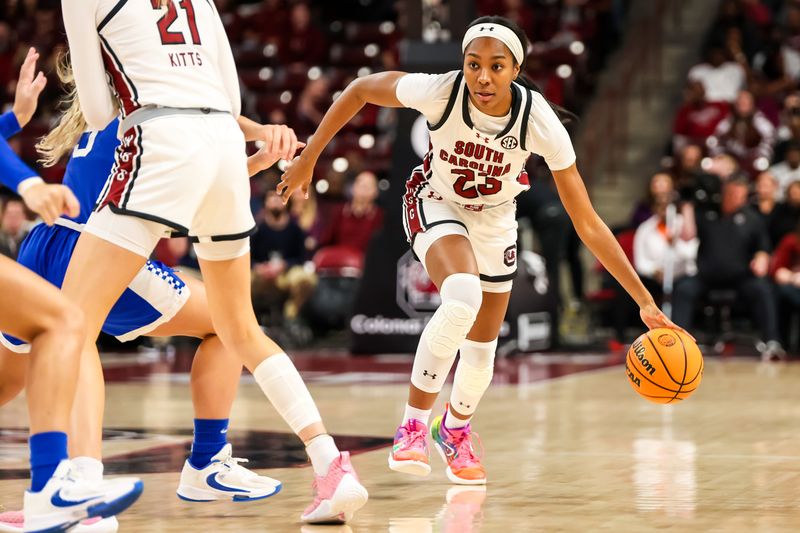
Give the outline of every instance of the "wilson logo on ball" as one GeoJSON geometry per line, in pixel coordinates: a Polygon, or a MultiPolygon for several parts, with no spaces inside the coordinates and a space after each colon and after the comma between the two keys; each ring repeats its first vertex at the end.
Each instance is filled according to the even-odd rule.
{"type": "Polygon", "coordinates": [[[638,338],[633,345],[634,352],[641,364],[642,368],[646,371],[652,376],[656,370],[645,356],[645,348],[641,342],[638,338]]]}
{"type": "Polygon", "coordinates": [[[638,387],[641,387],[641,380],[632,372],[627,363],[626,362],[625,369],[628,377],[631,381],[633,383],[638,387]]]}

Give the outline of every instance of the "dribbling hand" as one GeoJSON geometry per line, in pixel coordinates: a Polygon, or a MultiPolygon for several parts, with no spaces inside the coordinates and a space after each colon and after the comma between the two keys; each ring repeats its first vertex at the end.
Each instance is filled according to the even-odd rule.
{"type": "Polygon", "coordinates": [[[39,57],[38,52],[31,46],[20,69],[20,73],[16,88],[14,104],[12,109],[20,126],[23,127],[29,122],[36,110],[39,96],[45,87],[48,80],[41,71],[36,74],[36,62],[39,57]]]}
{"type": "Polygon", "coordinates": [[[640,316],[642,320],[649,329],[666,328],[678,330],[682,332],[693,340],[697,340],[684,329],[674,323],[654,304],[648,304],[640,308],[640,316]]]}
{"type": "Polygon", "coordinates": [[[51,226],[60,215],[65,214],[71,217],[79,216],[80,212],[80,205],[73,193],[68,187],[58,184],[52,184],[38,183],[28,188],[22,195],[23,200],[28,207],[39,215],[48,226],[51,226]]]}

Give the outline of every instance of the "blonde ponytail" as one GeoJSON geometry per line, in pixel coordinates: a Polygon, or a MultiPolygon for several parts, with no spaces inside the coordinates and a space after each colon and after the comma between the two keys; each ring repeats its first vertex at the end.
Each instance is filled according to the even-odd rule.
{"type": "Polygon", "coordinates": [[[67,153],[72,150],[81,135],[86,129],[87,125],[81,111],[71,65],[67,53],[62,52],[57,59],[57,75],[62,84],[67,88],[68,92],[61,102],[61,106],[65,109],[55,127],[37,143],[36,148],[41,157],[38,161],[45,167],[52,167],[67,153]]]}

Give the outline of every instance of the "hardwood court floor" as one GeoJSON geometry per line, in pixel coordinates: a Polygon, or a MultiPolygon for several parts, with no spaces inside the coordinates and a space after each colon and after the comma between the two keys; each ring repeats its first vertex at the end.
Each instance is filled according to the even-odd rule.
{"type": "MultiPolygon", "coordinates": [[[[561,531],[692,531],[759,532],[800,531],[800,364],[765,365],[748,361],[707,361],[703,383],[693,397],[678,406],[657,406],[636,397],[620,365],[533,383],[496,385],[485,399],[473,425],[481,435],[490,482],[485,491],[455,488],[447,482],[439,457],[432,456],[433,474],[424,480],[390,472],[386,465],[387,447],[358,454],[353,460],[372,497],[350,526],[301,526],[297,518],[309,501],[311,472],[309,467],[274,468],[264,472],[283,481],[285,489],[275,497],[256,503],[189,504],[174,497],[179,470],[142,475],[146,489],[140,501],[120,518],[122,532],[284,532],[382,531],[391,533],[561,531]]],[[[147,428],[146,436],[107,442],[106,456],[186,439],[167,430],[191,428],[191,408],[182,376],[108,385],[107,426],[125,428],[147,428]]],[[[355,380],[330,380],[339,384],[314,383],[310,386],[330,429],[337,434],[391,438],[400,416],[406,385],[377,383],[362,376],[355,380]]],[[[252,429],[285,432],[285,428],[252,382],[245,379],[234,409],[231,433],[252,429]]],[[[0,448],[0,470],[24,467],[24,442],[7,443],[0,448]]],[[[10,508],[18,507],[26,481],[13,479],[0,481],[0,501],[10,508]]],[[[24,404],[18,399],[0,411],[0,427],[24,427],[24,404]]]]}

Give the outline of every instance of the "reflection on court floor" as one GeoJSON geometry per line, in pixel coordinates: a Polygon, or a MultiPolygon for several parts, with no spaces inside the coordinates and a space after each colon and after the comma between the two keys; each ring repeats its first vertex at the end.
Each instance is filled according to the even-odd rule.
{"type": "MultiPolygon", "coordinates": [[[[604,354],[530,356],[499,361],[495,381],[474,419],[474,429],[480,434],[489,481],[486,489],[450,485],[438,456],[432,456],[433,473],[426,479],[392,473],[385,464],[390,442],[402,413],[411,358],[398,356],[354,358],[334,353],[296,355],[330,430],[340,438],[341,446],[359,452],[353,460],[372,497],[349,527],[300,526],[299,514],[309,502],[311,475],[300,446],[250,379],[244,378],[230,422],[235,456],[248,458],[285,484],[281,494],[264,502],[197,504],[183,502],[173,495],[193,424],[185,354],[107,359],[108,392],[104,449],[110,472],[144,472],[145,494],[132,510],[121,517],[121,531],[145,532],[212,531],[392,532],[555,531],[796,531],[800,520],[800,406],[797,388],[800,378],[800,364],[765,366],[750,360],[707,361],[703,385],[692,398],[679,406],[659,406],[643,401],[632,392],[615,357],[604,354]]],[[[0,411],[0,476],[0,502],[7,508],[18,508],[26,484],[25,405],[21,397],[0,411]]],[[[446,388],[435,411],[441,410],[449,392],[446,388]]]]}

